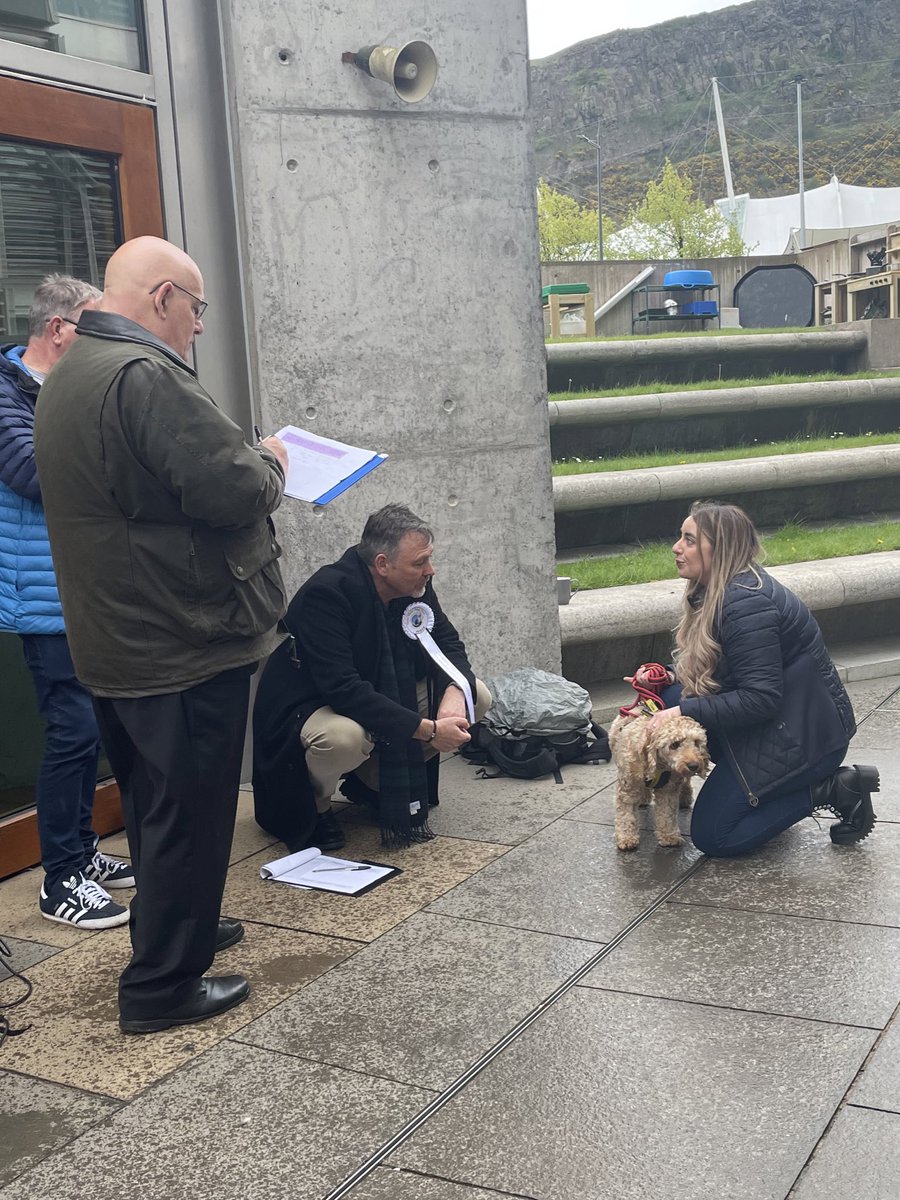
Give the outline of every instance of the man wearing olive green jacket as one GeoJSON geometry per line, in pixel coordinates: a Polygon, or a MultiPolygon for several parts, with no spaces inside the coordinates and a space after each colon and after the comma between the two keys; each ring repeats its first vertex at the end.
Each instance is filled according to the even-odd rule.
{"type": "Polygon", "coordinates": [[[162,239],[142,237],[120,246],[107,265],[104,294],[97,310],[80,320],[64,373],[54,372],[42,390],[35,423],[35,450],[57,579],[76,674],[94,695],[101,735],[120,787],[137,888],[131,911],[132,958],[119,981],[120,1026],[127,1033],[146,1033],[203,1020],[238,1004],[250,993],[242,976],[204,977],[216,951],[241,939],[241,925],[219,919],[236,806],[251,673],[281,639],[275,628],[286,607],[271,519],[283,495],[286,453],[276,437],[252,448],[201,387],[186,360],[206,307],[200,269],[183,251],[162,239]]]}

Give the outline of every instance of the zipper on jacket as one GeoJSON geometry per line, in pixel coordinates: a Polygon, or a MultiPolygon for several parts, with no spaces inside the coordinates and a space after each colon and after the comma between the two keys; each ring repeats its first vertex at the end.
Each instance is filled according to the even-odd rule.
{"type": "Polygon", "coordinates": [[[759,797],[752,792],[742,771],[738,764],[730,743],[726,735],[720,733],[720,736],[730,762],[741,784],[749,803],[753,807],[759,806],[759,797]]]}

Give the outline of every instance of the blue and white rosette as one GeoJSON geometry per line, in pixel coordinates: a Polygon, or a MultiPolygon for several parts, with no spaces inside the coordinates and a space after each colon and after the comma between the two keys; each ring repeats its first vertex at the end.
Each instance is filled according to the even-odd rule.
{"type": "Polygon", "coordinates": [[[461,690],[465,698],[467,712],[470,723],[475,721],[474,706],[471,688],[467,679],[440,649],[431,634],[434,624],[434,614],[430,606],[420,600],[408,605],[404,611],[401,620],[403,633],[412,640],[417,640],[431,659],[461,690]]]}

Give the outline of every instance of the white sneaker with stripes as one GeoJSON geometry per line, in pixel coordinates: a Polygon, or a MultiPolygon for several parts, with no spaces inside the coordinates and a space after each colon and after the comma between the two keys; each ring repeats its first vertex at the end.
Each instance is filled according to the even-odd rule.
{"type": "Polygon", "coordinates": [[[79,872],[62,880],[48,893],[42,884],[40,894],[40,910],[46,919],[88,930],[95,930],[115,927],[127,923],[129,916],[129,909],[115,903],[103,888],[79,872]]]}

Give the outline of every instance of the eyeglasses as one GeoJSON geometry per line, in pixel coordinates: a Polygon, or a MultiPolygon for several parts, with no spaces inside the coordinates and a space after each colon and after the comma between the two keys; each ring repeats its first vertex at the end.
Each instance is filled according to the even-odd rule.
{"type": "Polygon", "coordinates": [[[69,317],[61,316],[60,318],[63,322],[71,324],[74,326],[78,326],[78,321],[69,317]]]}
{"type": "Polygon", "coordinates": [[[196,319],[200,320],[208,307],[208,303],[196,296],[185,288],[171,280],[163,280],[149,290],[148,295],[152,295],[166,282],[170,283],[173,287],[187,295],[193,300],[196,307],[192,306],[192,310],[196,319]]]}

